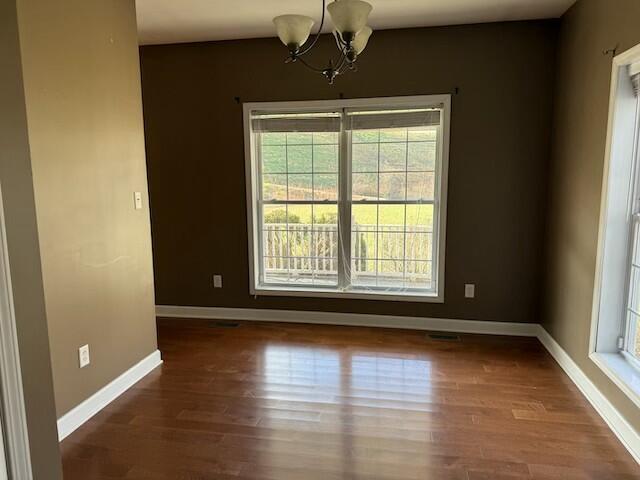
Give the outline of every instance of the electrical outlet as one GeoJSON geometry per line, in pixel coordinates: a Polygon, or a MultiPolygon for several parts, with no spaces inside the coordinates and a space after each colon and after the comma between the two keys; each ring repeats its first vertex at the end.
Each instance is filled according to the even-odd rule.
{"type": "Polygon", "coordinates": [[[223,283],[222,275],[216,274],[213,277],[213,284],[214,288],[223,288],[223,283]]]}
{"type": "Polygon", "coordinates": [[[84,368],[86,366],[90,364],[90,357],[89,346],[85,345],[79,348],[79,362],[80,368],[84,368]]]}
{"type": "Polygon", "coordinates": [[[140,192],[134,192],[134,207],[137,211],[138,210],[142,209],[142,193],[140,192]]]}
{"type": "Polygon", "coordinates": [[[465,298],[475,298],[475,284],[465,284],[465,298]]]}

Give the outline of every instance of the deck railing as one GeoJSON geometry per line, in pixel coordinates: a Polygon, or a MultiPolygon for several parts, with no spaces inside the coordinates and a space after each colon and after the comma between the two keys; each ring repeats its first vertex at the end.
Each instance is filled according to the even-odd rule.
{"type": "MultiPolygon", "coordinates": [[[[387,273],[427,273],[432,258],[432,231],[426,227],[391,225],[354,225],[352,229],[352,263],[357,273],[374,273],[382,268],[387,273]]],[[[263,251],[265,270],[270,273],[315,271],[330,274],[338,273],[338,230],[336,224],[295,224],[266,224],[263,233],[263,251]]]]}

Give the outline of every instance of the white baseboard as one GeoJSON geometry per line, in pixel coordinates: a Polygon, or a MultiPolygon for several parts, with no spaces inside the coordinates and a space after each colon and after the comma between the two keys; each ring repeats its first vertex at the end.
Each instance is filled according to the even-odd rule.
{"type": "Polygon", "coordinates": [[[336,325],[391,328],[483,334],[519,336],[537,336],[538,330],[538,324],[532,324],[433,318],[365,314],[307,311],[235,308],[174,306],[156,306],[156,315],[162,317],[193,318],[239,320],[296,323],[302,323],[336,325]]]}
{"type": "Polygon", "coordinates": [[[640,435],[626,420],[619,412],[591,381],[567,353],[540,324],[538,338],[560,366],[579,389],[638,463],[640,463],[640,435]]]}
{"type": "Polygon", "coordinates": [[[128,389],[162,363],[160,350],[156,350],[104,387],[57,420],[59,441],[61,441],[105,407],[128,389]]]}
{"type": "Polygon", "coordinates": [[[178,306],[156,306],[156,316],[166,317],[237,320],[358,326],[393,328],[502,335],[537,337],[543,345],[583,394],[638,463],[640,463],[640,436],[611,403],[597,388],[571,358],[540,324],[507,323],[449,319],[344,313],[291,311],[285,310],[178,306]]]}

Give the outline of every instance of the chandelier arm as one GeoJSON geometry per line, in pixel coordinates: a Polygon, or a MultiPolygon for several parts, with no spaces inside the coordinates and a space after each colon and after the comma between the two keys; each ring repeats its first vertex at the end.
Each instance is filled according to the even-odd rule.
{"type": "Polygon", "coordinates": [[[330,66],[325,68],[319,68],[311,64],[302,58],[296,58],[296,60],[303,64],[305,67],[317,73],[321,73],[323,74],[327,71],[332,69],[337,72],[341,70],[345,67],[346,63],[346,55],[344,51],[341,51],[341,56],[338,63],[339,67],[332,67],[331,64],[334,63],[330,61],[330,66]]]}
{"type": "Polygon", "coordinates": [[[315,72],[319,73],[323,73],[326,69],[316,67],[310,64],[302,58],[299,57],[295,59],[300,62],[307,68],[315,72]]]}
{"type": "Polygon", "coordinates": [[[345,68],[346,66],[347,68],[347,54],[346,50],[342,49],[341,50],[341,57],[339,62],[339,66],[336,69],[338,75],[343,73],[345,68]]]}
{"type": "Polygon", "coordinates": [[[316,35],[310,45],[297,54],[298,57],[304,55],[312,49],[315,45],[319,39],[321,35],[325,19],[326,0],[322,0],[322,12],[320,26],[316,35]]]}

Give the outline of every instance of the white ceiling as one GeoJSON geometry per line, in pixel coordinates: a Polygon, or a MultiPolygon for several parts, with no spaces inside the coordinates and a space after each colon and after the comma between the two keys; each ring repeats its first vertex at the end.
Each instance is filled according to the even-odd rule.
{"type": "MultiPolygon", "coordinates": [[[[276,36],[271,19],[275,16],[287,13],[305,14],[319,20],[322,0],[136,0],[140,44],[156,44],[276,36]]],[[[375,29],[464,24],[560,17],[576,0],[368,0],[374,7],[370,19],[370,25],[375,29]]]]}

